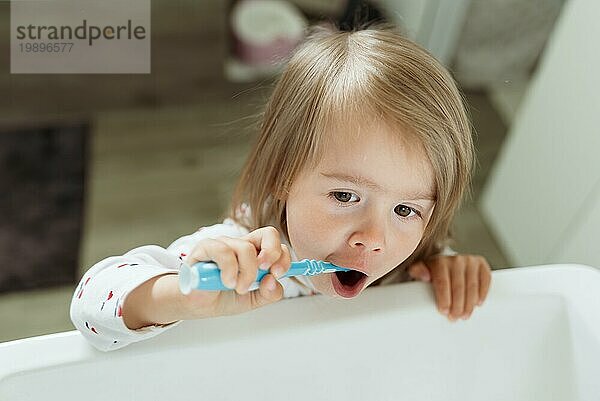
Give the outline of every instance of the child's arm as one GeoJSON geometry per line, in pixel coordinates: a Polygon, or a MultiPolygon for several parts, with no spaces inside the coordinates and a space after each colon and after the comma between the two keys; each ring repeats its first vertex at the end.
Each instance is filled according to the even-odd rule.
{"type": "Polygon", "coordinates": [[[134,249],[121,256],[115,256],[107,258],[95,264],[83,276],[73,295],[70,310],[71,320],[75,326],[92,345],[103,351],[113,350],[155,335],[165,328],[151,327],[137,331],[131,330],[125,324],[123,317],[123,303],[132,290],[154,277],[168,273],[177,273],[180,261],[178,257],[169,253],[164,249],[158,246],[150,245],[134,249]]]}
{"type": "Polygon", "coordinates": [[[183,295],[179,293],[175,283],[180,264],[196,243],[202,239],[220,235],[239,236],[248,233],[239,226],[229,223],[206,227],[197,232],[178,239],[166,249],[155,245],[143,246],[132,250],[121,256],[109,257],[97,263],[86,272],[76,288],[71,301],[70,315],[74,325],[96,348],[105,351],[117,349],[132,343],[155,336],[178,323],[184,316],[177,306],[183,295]],[[139,303],[148,302],[147,308],[139,308],[139,303]]]}
{"type": "Polygon", "coordinates": [[[481,306],[488,293],[491,281],[491,270],[485,258],[474,255],[456,255],[441,255],[417,262],[409,267],[408,272],[411,277],[423,281],[431,281],[435,294],[437,306],[440,313],[447,315],[450,320],[454,321],[459,318],[468,319],[471,315],[475,306],[481,306]]]}
{"type": "Polygon", "coordinates": [[[280,244],[281,234],[272,228],[257,229],[251,233],[227,218],[223,223],[204,228],[193,234],[178,239],[166,249],[153,245],[139,247],[121,256],[110,257],[95,264],[84,276],[75,291],[71,304],[71,318],[74,324],[95,347],[103,351],[118,349],[132,343],[153,337],[184,320],[239,313],[269,304],[283,298],[306,295],[306,291],[288,278],[283,278],[278,282],[272,278],[264,277],[258,290],[247,292],[246,287],[256,278],[256,271],[251,272],[247,268],[253,264],[246,261],[236,289],[239,293],[230,290],[223,296],[211,291],[193,291],[188,295],[180,294],[178,283],[179,266],[184,262],[190,264],[197,260],[216,260],[231,274],[233,265],[222,258],[226,257],[233,261],[240,257],[248,259],[247,245],[260,246],[262,256],[258,255],[258,261],[283,268],[279,275],[284,274],[290,266],[290,254],[284,244],[280,244]],[[232,245],[237,254],[231,258],[228,250],[222,248],[223,242],[232,245]],[[271,282],[273,289],[267,288],[271,282]]]}

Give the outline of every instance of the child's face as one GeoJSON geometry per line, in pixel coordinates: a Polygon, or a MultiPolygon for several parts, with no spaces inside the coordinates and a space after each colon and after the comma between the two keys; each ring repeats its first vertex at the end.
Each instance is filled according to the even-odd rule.
{"type": "Polygon", "coordinates": [[[323,158],[316,169],[302,172],[292,185],[286,205],[288,232],[291,245],[300,261],[305,258],[323,260],[342,266],[358,270],[368,275],[351,287],[342,288],[336,274],[323,274],[311,278],[312,283],[321,293],[336,297],[353,298],[370,284],[390,271],[409,257],[419,244],[434,207],[433,193],[434,181],[432,168],[419,143],[414,140],[405,144],[385,126],[374,126],[367,132],[362,132],[358,138],[351,139],[344,137],[343,132],[331,135],[331,142],[326,146],[323,158]],[[346,180],[353,176],[359,176],[376,184],[379,188],[346,180]]]}

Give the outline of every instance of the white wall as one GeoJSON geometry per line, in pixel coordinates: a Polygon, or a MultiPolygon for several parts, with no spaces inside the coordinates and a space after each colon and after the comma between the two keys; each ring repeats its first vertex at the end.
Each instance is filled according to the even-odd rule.
{"type": "Polygon", "coordinates": [[[600,48],[599,44],[600,34],[600,3],[596,0],[571,0],[565,3],[561,16],[551,37],[536,75],[533,79],[484,191],[480,206],[483,215],[513,264],[522,265],[561,262],[575,262],[600,266],[600,48]]]}
{"type": "Polygon", "coordinates": [[[441,62],[446,65],[450,62],[455,50],[457,42],[463,26],[470,0],[378,0],[377,3],[381,5],[392,22],[403,27],[408,31],[409,37],[426,48],[441,62]]]}

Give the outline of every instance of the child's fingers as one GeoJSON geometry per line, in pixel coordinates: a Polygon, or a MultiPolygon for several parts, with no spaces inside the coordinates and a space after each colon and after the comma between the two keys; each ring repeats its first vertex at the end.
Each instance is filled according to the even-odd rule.
{"type": "Polygon", "coordinates": [[[464,311],[463,316],[462,314],[463,319],[469,318],[472,313],[474,308],[477,304],[479,300],[479,265],[469,265],[466,269],[466,297],[464,311]]]}
{"type": "Polygon", "coordinates": [[[451,284],[450,275],[447,266],[442,265],[437,268],[432,270],[432,282],[439,311],[443,314],[448,315],[450,309],[451,303],[451,284]]]}
{"type": "Polygon", "coordinates": [[[221,280],[226,287],[233,288],[236,286],[238,274],[238,261],[234,250],[222,240],[224,237],[220,239],[214,239],[210,238],[204,239],[198,243],[186,260],[186,263],[191,265],[199,262],[208,261],[212,261],[216,263],[221,271],[221,280]]]}
{"type": "Polygon", "coordinates": [[[285,244],[280,244],[282,250],[280,258],[274,262],[272,266],[270,271],[274,276],[275,278],[279,278],[286,274],[289,269],[291,265],[291,256],[290,252],[288,248],[285,244]]]}
{"type": "Polygon", "coordinates": [[[283,286],[270,274],[266,274],[261,281],[258,289],[252,291],[241,295],[234,293],[236,299],[235,302],[235,313],[243,313],[275,302],[279,300],[283,297],[283,286]]]}
{"type": "Polygon", "coordinates": [[[282,285],[278,282],[272,274],[266,274],[260,282],[259,289],[251,292],[253,299],[251,303],[253,309],[275,302],[279,300],[283,297],[283,289],[282,285]]]}
{"type": "Polygon", "coordinates": [[[250,292],[244,294],[240,294],[235,291],[226,291],[222,292],[215,310],[214,316],[220,316],[244,313],[249,311],[275,302],[279,300],[283,297],[283,286],[270,274],[266,274],[260,282],[259,288],[250,292]]]}
{"type": "Polygon", "coordinates": [[[488,294],[491,283],[491,269],[489,265],[483,257],[479,267],[479,279],[480,283],[479,294],[479,301],[478,305],[483,304],[488,294]]]}
{"type": "Polygon", "coordinates": [[[215,241],[210,243],[209,249],[215,249],[215,255],[208,255],[213,257],[210,259],[216,262],[221,272],[221,279],[226,286],[224,279],[229,278],[229,283],[234,284],[235,289],[239,294],[243,294],[247,292],[250,285],[255,281],[257,274],[257,252],[253,245],[247,241],[239,238],[232,238],[224,236],[220,236],[215,241]],[[229,257],[224,261],[223,254],[233,252],[235,259],[235,263],[231,263],[229,257]],[[224,243],[228,249],[226,251],[217,243],[224,243]],[[234,276],[235,282],[231,280],[234,276]]]}
{"type": "Polygon", "coordinates": [[[279,231],[275,228],[271,226],[267,226],[256,230],[246,236],[248,240],[259,246],[261,250],[259,254],[259,268],[265,270],[270,268],[270,272],[277,278],[285,274],[289,269],[291,262],[291,256],[288,248],[285,244],[281,244],[280,235],[279,231]]]}
{"type": "Polygon", "coordinates": [[[259,262],[259,268],[266,271],[272,264],[280,258],[282,250],[281,247],[280,233],[275,227],[267,226],[255,230],[246,235],[242,238],[252,243],[259,252],[258,256],[259,262]]]}
{"type": "Polygon", "coordinates": [[[450,274],[451,278],[451,282],[452,304],[450,314],[450,318],[454,320],[462,316],[464,310],[465,298],[465,267],[462,263],[452,266],[450,274]]]}
{"type": "Polygon", "coordinates": [[[257,251],[253,244],[245,240],[238,238],[228,238],[223,240],[229,247],[233,249],[237,257],[237,281],[235,289],[238,294],[243,294],[247,293],[250,286],[256,279],[258,270],[257,251]]]}

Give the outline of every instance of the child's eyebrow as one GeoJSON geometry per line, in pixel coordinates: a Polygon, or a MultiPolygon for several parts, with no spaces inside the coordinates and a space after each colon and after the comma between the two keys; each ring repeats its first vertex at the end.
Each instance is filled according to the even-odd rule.
{"type": "MultiPolygon", "coordinates": [[[[368,188],[378,192],[387,192],[380,185],[369,179],[360,175],[353,175],[336,172],[320,172],[320,175],[332,179],[345,182],[349,182],[359,186],[368,188]]],[[[427,190],[428,191],[415,191],[403,194],[403,199],[418,200],[428,200],[435,201],[435,197],[431,191],[427,190]]]]}

